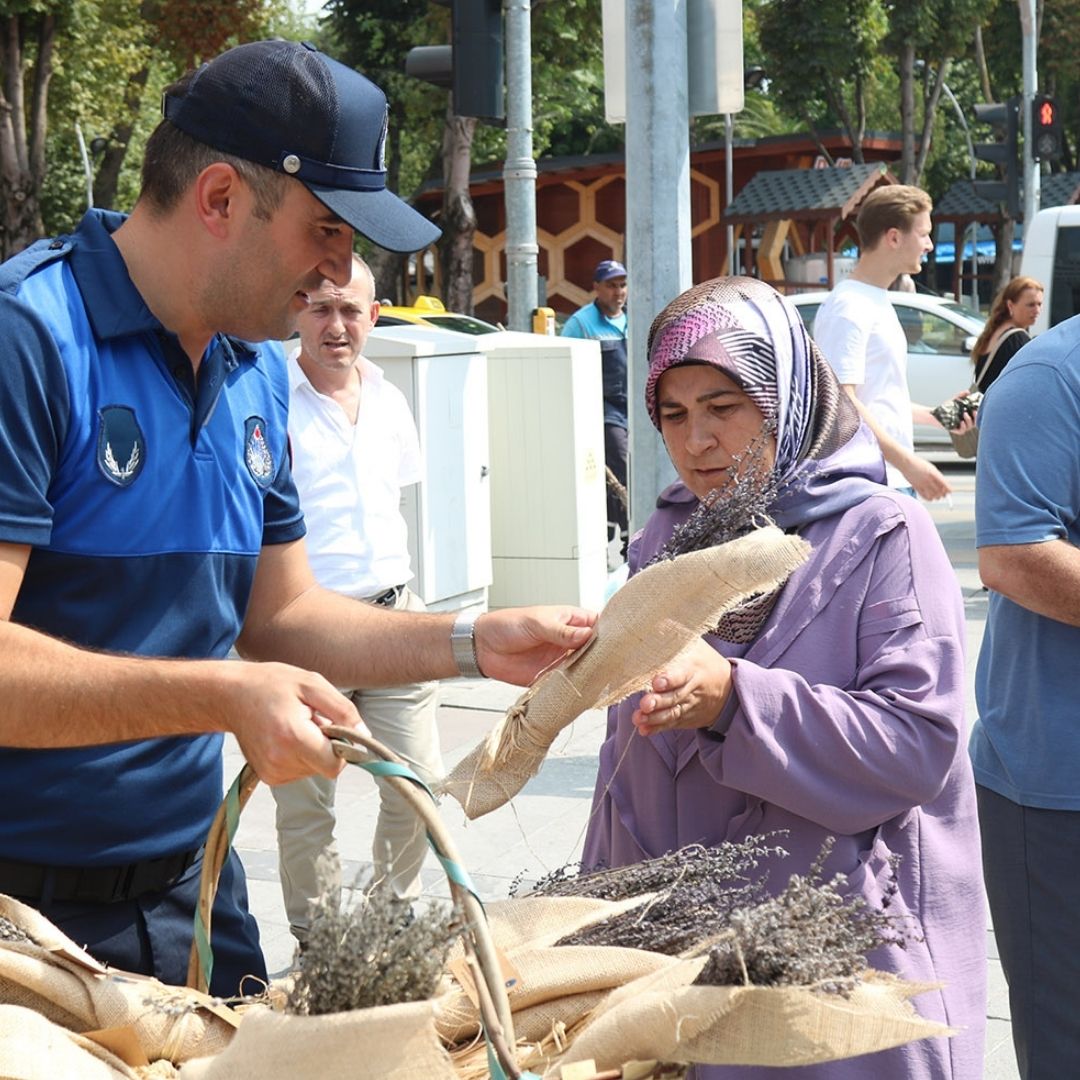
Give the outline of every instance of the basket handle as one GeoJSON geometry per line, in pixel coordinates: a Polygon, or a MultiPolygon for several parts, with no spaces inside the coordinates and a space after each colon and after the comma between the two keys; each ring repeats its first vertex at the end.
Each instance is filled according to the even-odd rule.
{"type": "MultiPolygon", "coordinates": [[[[497,1065],[513,1080],[523,1076],[511,1050],[516,1043],[506,988],[481,902],[461,860],[454,843],[438,813],[433,794],[398,755],[371,737],[335,724],[322,728],[338,757],[386,780],[405,798],[424,824],[428,841],[446,874],[451,894],[466,916],[462,942],[476,987],[483,1026],[496,1060],[491,1075],[497,1065]]],[[[220,873],[239,823],[239,815],[259,781],[251,765],[245,764],[224,798],[214,818],[206,842],[188,971],[188,985],[206,993],[212,972],[211,919],[220,873]]]]}

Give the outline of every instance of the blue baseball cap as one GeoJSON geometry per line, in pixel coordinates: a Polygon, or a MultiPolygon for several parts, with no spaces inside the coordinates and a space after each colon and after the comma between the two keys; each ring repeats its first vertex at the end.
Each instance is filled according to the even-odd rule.
{"type": "Polygon", "coordinates": [[[412,252],[428,246],[438,238],[441,230],[387,188],[384,153],[388,116],[387,100],[381,89],[358,72],[321,53],[312,44],[275,40],[249,43],[232,48],[202,66],[189,79],[167,89],[163,99],[164,118],[196,140],[220,151],[293,176],[340,218],[380,246],[395,252],[412,252]]]}
{"type": "Polygon", "coordinates": [[[602,282],[610,280],[614,278],[627,276],[626,268],[618,261],[609,259],[601,261],[597,266],[594,273],[594,282],[602,282]]]}

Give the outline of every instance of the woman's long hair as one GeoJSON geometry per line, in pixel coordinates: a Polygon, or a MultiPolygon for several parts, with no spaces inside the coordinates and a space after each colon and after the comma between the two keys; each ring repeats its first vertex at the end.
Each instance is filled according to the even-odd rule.
{"type": "Polygon", "coordinates": [[[1008,303],[1017,303],[1021,295],[1027,289],[1034,289],[1039,292],[1044,292],[1044,286],[1033,278],[1025,276],[1015,276],[995,296],[987,321],[972,350],[971,357],[973,364],[977,366],[980,358],[987,350],[990,341],[997,329],[1010,318],[1008,303]]]}

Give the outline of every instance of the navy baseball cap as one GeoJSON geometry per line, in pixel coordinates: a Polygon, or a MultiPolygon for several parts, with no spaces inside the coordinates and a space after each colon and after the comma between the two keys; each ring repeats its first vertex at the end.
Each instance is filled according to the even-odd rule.
{"type": "Polygon", "coordinates": [[[593,280],[596,282],[602,282],[610,280],[614,278],[627,276],[626,268],[619,262],[615,260],[603,260],[596,267],[593,280]]]}
{"type": "Polygon", "coordinates": [[[220,151],[294,176],[324,205],[372,241],[393,252],[412,252],[430,245],[440,236],[440,229],[386,188],[384,152],[388,114],[385,94],[366,77],[325,55],[309,43],[275,40],[249,43],[232,48],[200,67],[188,81],[165,92],[162,106],[165,118],[196,140],[220,151]]]}

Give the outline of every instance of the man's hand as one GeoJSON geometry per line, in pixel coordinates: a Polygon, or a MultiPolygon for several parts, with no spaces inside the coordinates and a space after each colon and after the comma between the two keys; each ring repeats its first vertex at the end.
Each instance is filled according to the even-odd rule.
{"type": "Polygon", "coordinates": [[[597,617],[596,613],[569,607],[536,606],[487,612],[479,617],[475,625],[477,660],[482,671],[487,676],[526,687],[543,671],[562,658],[570,651],[578,649],[590,639],[597,617]]]}
{"type": "Polygon", "coordinates": [[[321,729],[330,724],[341,724],[369,735],[353,703],[320,675],[285,664],[226,661],[223,665],[223,708],[229,729],[235,734],[245,758],[265,784],[277,785],[317,773],[334,779],[345,765],[335,754],[321,729]]]}
{"type": "Polygon", "coordinates": [[[727,659],[699,639],[690,650],[652,680],[649,691],[642,696],[631,719],[641,735],[653,735],[662,731],[711,727],[731,693],[731,665],[727,659]]]}
{"type": "Polygon", "coordinates": [[[913,453],[907,455],[899,466],[903,474],[921,498],[930,501],[944,498],[952,493],[952,489],[939,469],[931,463],[913,453]]]}

